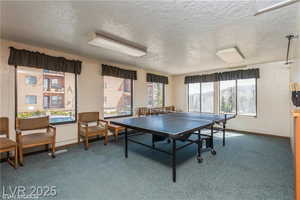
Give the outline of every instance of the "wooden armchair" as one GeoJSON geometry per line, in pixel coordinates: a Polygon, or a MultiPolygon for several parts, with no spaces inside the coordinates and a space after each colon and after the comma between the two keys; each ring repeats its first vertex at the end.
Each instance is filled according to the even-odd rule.
{"type": "Polygon", "coordinates": [[[137,110],[137,115],[138,117],[142,116],[146,116],[150,114],[149,109],[146,107],[139,107],[137,110]]]}
{"type": "Polygon", "coordinates": [[[89,144],[89,138],[95,136],[99,137],[100,136],[104,136],[104,144],[106,145],[108,142],[108,122],[99,118],[99,112],[84,112],[78,114],[78,145],[80,142],[80,138],[82,137],[84,141],[85,146],[85,150],[88,150],[89,144]]]}
{"type": "Polygon", "coordinates": [[[150,114],[153,115],[164,114],[164,107],[155,107],[150,109],[150,114]]]}
{"type": "Polygon", "coordinates": [[[2,153],[6,152],[7,154],[7,159],[8,163],[12,165],[13,167],[17,168],[18,164],[18,158],[17,143],[12,140],[9,139],[9,119],[5,117],[0,117],[0,153],[2,153]],[[11,160],[8,153],[12,151],[16,152],[15,153],[14,161],[11,160]],[[4,137],[1,136],[4,135],[4,137]]]}
{"type": "Polygon", "coordinates": [[[177,112],[175,110],[175,106],[166,106],[165,109],[166,113],[170,113],[177,112]]]}
{"type": "Polygon", "coordinates": [[[55,158],[55,147],[56,129],[55,127],[50,125],[49,122],[49,117],[47,116],[48,117],[32,118],[25,119],[17,118],[16,121],[16,126],[17,140],[19,152],[19,157],[20,165],[23,166],[23,149],[39,146],[46,145],[47,149],[49,148],[49,145],[51,145],[52,158],[55,158]],[[24,131],[28,132],[29,131],[35,131],[34,133],[29,133],[23,134],[24,131]],[[37,130],[41,130],[41,132],[36,132],[36,129],[37,130]]]}

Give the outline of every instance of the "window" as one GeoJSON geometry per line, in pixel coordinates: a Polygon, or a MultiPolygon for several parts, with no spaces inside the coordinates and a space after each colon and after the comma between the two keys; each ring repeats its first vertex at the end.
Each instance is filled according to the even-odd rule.
{"type": "Polygon", "coordinates": [[[51,96],[51,101],[50,105],[51,103],[51,108],[60,108],[64,106],[63,103],[64,105],[63,101],[63,97],[62,95],[58,95],[56,96],[51,96]]]}
{"type": "Polygon", "coordinates": [[[59,80],[57,78],[53,78],[52,80],[51,78],[51,88],[56,89],[62,88],[63,87],[59,84],[59,80]]]}
{"type": "Polygon", "coordinates": [[[148,107],[163,107],[164,105],[164,84],[162,83],[147,83],[148,101],[147,99],[148,105],[148,107]]]}
{"type": "Polygon", "coordinates": [[[44,84],[44,91],[48,91],[50,89],[49,86],[49,79],[48,78],[44,78],[43,82],[44,84]]]}
{"type": "Polygon", "coordinates": [[[104,98],[105,96],[104,103],[104,117],[107,118],[124,116],[128,116],[132,115],[133,87],[133,82],[131,79],[127,79],[119,78],[108,76],[104,76],[104,98]]]}
{"type": "Polygon", "coordinates": [[[37,104],[37,96],[31,95],[26,95],[26,104],[37,104]]]}
{"type": "Polygon", "coordinates": [[[188,85],[188,108],[189,112],[207,112],[211,113],[214,112],[214,82],[206,82],[204,83],[193,83],[188,85]]]}
{"type": "Polygon", "coordinates": [[[29,85],[36,85],[37,84],[37,80],[36,76],[27,76],[25,80],[26,84],[29,85]]]}
{"type": "Polygon", "coordinates": [[[254,78],[250,79],[243,79],[237,80],[221,81],[220,84],[220,112],[223,113],[236,113],[239,115],[256,116],[256,106],[257,108],[256,101],[256,80],[257,79],[254,78]]]}
{"type": "Polygon", "coordinates": [[[188,108],[189,112],[200,112],[200,83],[193,83],[188,85],[188,108]]]}
{"type": "Polygon", "coordinates": [[[220,81],[220,113],[236,113],[236,80],[229,80],[227,81],[220,81]]]}
{"type": "Polygon", "coordinates": [[[19,67],[19,65],[16,69],[17,87],[17,94],[16,99],[17,107],[16,116],[22,118],[26,118],[44,116],[50,116],[50,123],[60,123],[75,122],[76,120],[76,85],[76,75],[72,73],[54,72],[41,69],[26,67],[19,67]],[[35,87],[30,87],[26,84],[23,84],[25,79],[29,76],[34,76],[38,80],[35,87]],[[51,83],[51,87],[56,84],[65,89],[66,90],[52,90],[48,87],[51,83]]]}
{"type": "Polygon", "coordinates": [[[240,79],[242,80],[237,80],[237,101],[238,113],[239,115],[243,115],[256,116],[256,79],[240,79]]]}
{"type": "Polygon", "coordinates": [[[212,82],[204,82],[206,83],[201,83],[201,112],[213,113],[214,111],[214,83],[212,82]]]}

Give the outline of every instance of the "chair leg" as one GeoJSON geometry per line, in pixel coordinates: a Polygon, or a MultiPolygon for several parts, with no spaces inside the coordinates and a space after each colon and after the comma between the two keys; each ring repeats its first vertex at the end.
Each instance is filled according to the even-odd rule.
{"type": "Polygon", "coordinates": [[[52,153],[51,151],[52,158],[55,158],[55,143],[56,142],[52,143],[52,147],[51,149],[52,153]]]}
{"type": "Polygon", "coordinates": [[[18,149],[16,145],[15,150],[15,160],[14,158],[15,164],[14,162],[15,166],[15,170],[18,166],[18,149]]]}
{"type": "MultiPolygon", "coordinates": [[[[78,144],[80,144],[80,139],[81,137],[79,131],[78,132],[78,144]]],[[[79,130],[79,127],[78,128],[79,130]]]]}
{"type": "Polygon", "coordinates": [[[106,131],[104,138],[104,145],[107,145],[108,143],[108,133],[106,131]]]}
{"type": "Polygon", "coordinates": [[[114,135],[115,139],[115,142],[117,142],[117,138],[118,138],[119,131],[116,130],[114,135]]]}
{"type": "Polygon", "coordinates": [[[49,145],[47,143],[45,146],[45,150],[48,151],[49,151],[49,145]]]}
{"type": "Polygon", "coordinates": [[[19,159],[19,162],[20,166],[23,166],[23,151],[22,146],[20,146],[18,147],[19,153],[19,157],[18,155],[19,159]]]}
{"type": "Polygon", "coordinates": [[[85,150],[88,150],[89,146],[88,138],[89,137],[85,136],[85,142],[84,140],[85,144],[85,150]]]}

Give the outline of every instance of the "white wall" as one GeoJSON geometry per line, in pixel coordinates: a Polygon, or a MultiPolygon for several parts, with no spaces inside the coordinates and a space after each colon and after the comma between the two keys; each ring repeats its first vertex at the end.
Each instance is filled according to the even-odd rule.
{"type": "MultiPolygon", "coordinates": [[[[250,131],[267,134],[289,137],[290,135],[290,112],[289,108],[290,103],[289,92],[289,69],[282,63],[276,62],[278,63],[272,63],[257,65],[252,67],[260,68],[260,78],[257,82],[257,111],[258,109],[257,117],[242,116],[238,116],[234,119],[230,121],[227,127],[233,129],[237,130],[250,131]]],[[[173,92],[176,97],[173,102],[177,108],[187,111],[187,89],[184,83],[184,75],[173,77],[173,84],[174,82],[173,92]]],[[[218,109],[218,104],[214,106],[218,109]]]]}
{"type": "MultiPolygon", "coordinates": [[[[33,51],[37,51],[51,55],[65,57],[68,59],[76,59],[82,61],[82,72],[78,79],[78,112],[95,111],[99,111],[103,117],[103,79],[101,75],[101,64],[109,64],[123,68],[137,70],[138,81],[134,81],[134,96],[133,100],[134,108],[141,106],[146,106],[147,100],[146,73],[149,72],[164,75],[160,73],[152,71],[147,71],[138,67],[125,66],[121,64],[113,63],[97,60],[85,58],[83,57],[65,53],[60,51],[52,50],[19,43],[0,39],[1,48],[0,51],[0,107],[0,116],[7,116],[10,120],[10,134],[12,139],[15,139],[14,121],[15,113],[15,98],[14,93],[15,89],[14,82],[15,81],[14,74],[14,67],[7,64],[9,53],[9,47],[12,46],[19,49],[25,49],[33,51]]],[[[70,124],[66,125],[57,125],[57,146],[73,143],[77,141],[77,128],[76,124],[70,124]]],[[[172,105],[173,101],[172,88],[172,77],[169,77],[169,85],[166,86],[166,100],[165,105],[172,105]]]]}

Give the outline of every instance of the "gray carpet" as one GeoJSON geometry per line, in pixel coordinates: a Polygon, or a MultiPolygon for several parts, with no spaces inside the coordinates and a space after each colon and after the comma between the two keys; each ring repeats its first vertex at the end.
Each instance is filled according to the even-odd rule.
{"type": "MultiPolygon", "coordinates": [[[[129,159],[124,158],[122,136],[117,143],[111,142],[105,147],[102,141],[93,142],[89,150],[85,151],[82,145],[69,147],[67,153],[61,154],[52,160],[46,153],[25,156],[25,166],[15,170],[5,162],[0,164],[1,168],[1,183],[4,187],[20,185],[29,187],[34,185],[45,186],[56,186],[57,194],[55,198],[43,197],[39,199],[82,200],[98,199],[103,200],[189,200],[253,200],[289,200],[293,199],[294,189],[293,158],[288,140],[270,137],[229,133],[226,147],[222,147],[221,138],[217,137],[215,142],[216,156],[211,155],[208,151],[203,154],[204,162],[199,164],[195,161],[196,147],[193,145],[178,152],[177,183],[172,182],[170,163],[171,161],[169,156],[129,142],[129,159]]],[[[139,139],[150,142],[150,138],[142,135],[139,139]]],[[[168,144],[158,144],[164,148],[170,148],[168,144]]]]}

